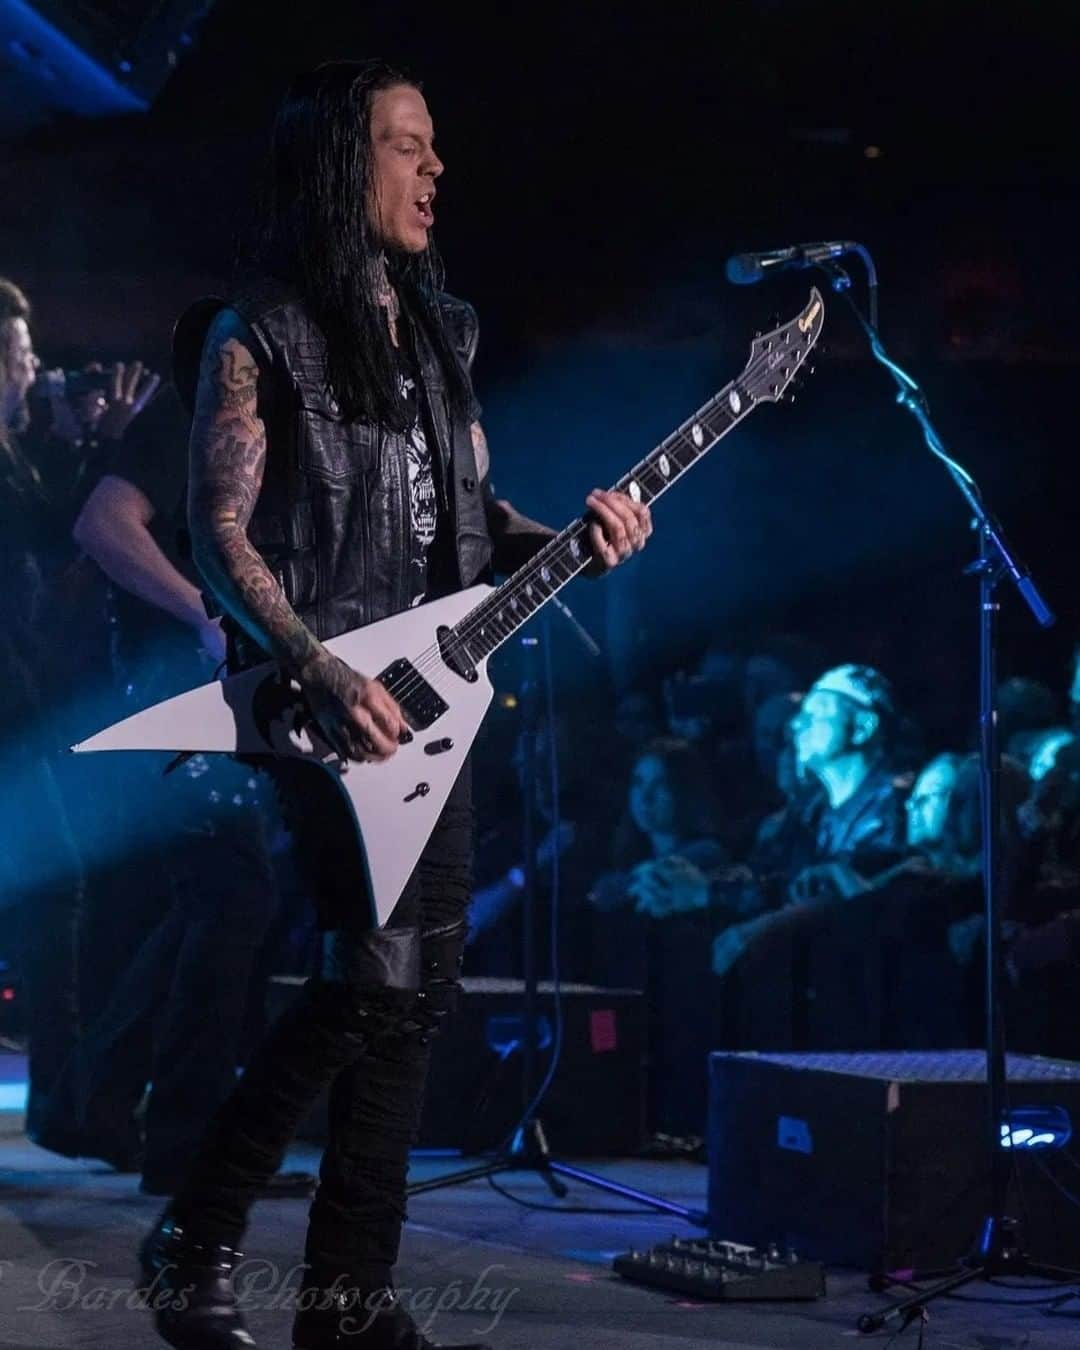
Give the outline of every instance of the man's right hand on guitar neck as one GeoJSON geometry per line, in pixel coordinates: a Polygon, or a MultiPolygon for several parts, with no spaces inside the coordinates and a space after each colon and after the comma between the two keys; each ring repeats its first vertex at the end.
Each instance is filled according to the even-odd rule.
{"type": "Polygon", "coordinates": [[[365,762],[383,763],[393,755],[401,742],[412,737],[400,707],[379,681],[356,672],[344,662],[323,649],[303,668],[298,677],[314,717],[325,739],[342,758],[365,762]]]}

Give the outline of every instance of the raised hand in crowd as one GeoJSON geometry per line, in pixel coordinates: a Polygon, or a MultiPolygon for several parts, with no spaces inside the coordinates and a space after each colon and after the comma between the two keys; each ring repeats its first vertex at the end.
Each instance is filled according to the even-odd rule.
{"type": "Polygon", "coordinates": [[[664,918],[675,914],[692,912],[708,908],[710,901],[710,879],[707,873],[687,858],[677,855],[668,856],[639,864],[633,869],[627,891],[634,898],[636,911],[654,918],[664,918]]]}
{"type": "Polygon", "coordinates": [[[131,423],[147,406],[156,393],[161,381],[160,375],[145,368],[141,361],[136,360],[128,365],[120,361],[113,367],[111,385],[95,427],[100,438],[112,440],[120,439],[131,423]]]}
{"type": "Polygon", "coordinates": [[[59,368],[46,371],[40,377],[49,401],[51,417],[50,433],[56,438],[73,446],[81,446],[90,434],[101,440],[119,441],[137,416],[147,407],[159,388],[161,377],[137,360],[131,363],[119,362],[108,371],[96,362],[88,364],[81,373],[78,387],[72,388],[65,372],[59,368]]]}
{"type": "MultiPolygon", "coordinates": [[[[491,929],[516,900],[526,882],[523,863],[510,868],[500,880],[475,892],[467,916],[469,940],[473,941],[484,932],[491,929]]],[[[576,827],[573,821],[563,820],[548,830],[536,850],[536,865],[539,870],[549,867],[555,858],[564,854],[573,845],[576,835],[576,827]]]]}
{"type": "Polygon", "coordinates": [[[809,865],[801,870],[792,880],[789,887],[789,899],[792,904],[826,903],[832,900],[847,900],[864,893],[868,888],[866,880],[848,863],[837,860],[830,860],[809,865]]]}

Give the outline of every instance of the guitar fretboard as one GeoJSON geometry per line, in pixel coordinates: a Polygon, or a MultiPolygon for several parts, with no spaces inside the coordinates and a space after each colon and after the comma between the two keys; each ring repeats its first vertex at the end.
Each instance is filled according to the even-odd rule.
{"type": "MultiPolygon", "coordinates": [[[[589,519],[582,517],[572,522],[546,544],[530,561],[518,569],[456,625],[453,637],[474,664],[489,656],[590,562],[589,519]]],[[[625,492],[634,500],[651,505],[726,435],[754,407],[754,400],[736,380],[731,382],[665,439],[613,486],[613,490],[625,492]]]]}

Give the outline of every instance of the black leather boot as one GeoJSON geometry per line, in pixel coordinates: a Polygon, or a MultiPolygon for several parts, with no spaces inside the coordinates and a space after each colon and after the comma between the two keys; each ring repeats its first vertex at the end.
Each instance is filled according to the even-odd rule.
{"type": "Polygon", "coordinates": [[[140,1247],[141,1286],[147,1295],[148,1307],[154,1312],[157,1332],[175,1350],[255,1350],[256,1343],[246,1328],[229,1278],[242,1253],[227,1245],[199,1243],[187,1237],[182,1224],[167,1211],[140,1247]]]}
{"type": "Polygon", "coordinates": [[[293,1329],[293,1350],[345,1350],[348,1346],[360,1350],[494,1350],[487,1342],[456,1343],[452,1345],[431,1341],[421,1332],[392,1289],[386,1288],[357,1296],[357,1291],[352,1290],[333,1299],[328,1297],[313,1299],[314,1306],[305,1308],[301,1294],[301,1309],[296,1316],[293,1329]]]}

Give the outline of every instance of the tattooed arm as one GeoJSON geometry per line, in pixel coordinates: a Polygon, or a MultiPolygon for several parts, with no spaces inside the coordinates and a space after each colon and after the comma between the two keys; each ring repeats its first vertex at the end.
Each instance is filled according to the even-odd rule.
{"type": "Polygon", "coordinates": [[[300,681],[321,730],[338,753],[354,759],[388,759],[406,728],[400,709],[383,687],[335,658],[301,621],[246,533],[262,484],[266,455],[266,429],[258,413],[259,366],[253,354],[256,342],[237,312],[226,309],[214,320],[205,342],[190,443],[189,522],[195,561],[219,603],[282,667],[300,681]]]}
{"type": "MultiPolygon", "coordinates": [[[[653,530],[648,506],[633,501],[624,493],[594,489],[586,498],[588,513],[592,518],[589,534],[593,557],[583,574],[588,577],[601,576],[642,548],[653,530]]],[[[484,486],[487,523],[494,545],[495,571],[510,574],[529,561],[557,532],[519,513],[508,500],[495,498],[487,481],[490,459],[486,437],[478,421],[471,426],[473,444],[479,476],[484,486]]]]}

